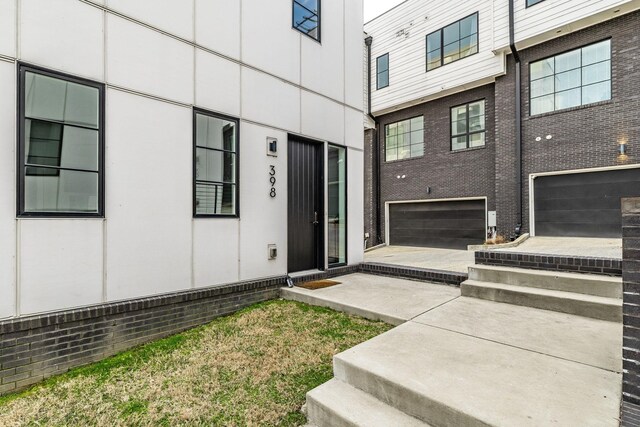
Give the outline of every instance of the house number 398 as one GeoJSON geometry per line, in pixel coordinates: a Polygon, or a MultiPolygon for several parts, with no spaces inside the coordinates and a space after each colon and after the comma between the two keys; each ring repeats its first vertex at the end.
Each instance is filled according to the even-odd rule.
{"type": "Polygon", "coordinates": [[[271,198],[275,198],[276,196],[276,187],[275,189],[276,179],[275,175],[276,173],[275,167],[274,165],[270,165],[270,169],[269,174],[270,176],[269,181],[271,186],[269,194],[271,198]]]}

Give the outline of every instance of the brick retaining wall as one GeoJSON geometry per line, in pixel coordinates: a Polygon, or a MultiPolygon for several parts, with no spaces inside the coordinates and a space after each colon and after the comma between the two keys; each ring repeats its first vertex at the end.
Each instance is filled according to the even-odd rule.
{"type": "Polygon", "coordinates": [[[557,255],[544,255],[529,253],[488,251],[475,251],[475,263],[482,265],[493,265],[498,266],[520,268],[578,273],[594,274],[612,276],[622,276],[622,260],[613,258],[582,257],[557,255]]]}
{"type": "Polygon", "coordinates": [[[622,200],[623,230],[623,330],[623,393],[622,426],[640,426],[640,405],[640,389],[640,198],[631,198],[622,200]]]}
{"type": "Polygon", "coordinates": [[[65,372],[71,368],[100,360],[124,350],[204,324],[220,316],[232,313],[249,305],[279,297],[279,288],[286,282],[284,277],[269,279],[187,291],[42,315],[26,317],[0,322],[0,395],[23,389],[48,377],[65,372]]]}

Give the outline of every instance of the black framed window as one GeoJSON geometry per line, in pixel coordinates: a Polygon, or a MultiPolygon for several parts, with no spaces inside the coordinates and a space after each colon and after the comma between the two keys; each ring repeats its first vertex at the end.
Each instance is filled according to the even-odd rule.
{"type": "Polygon", "coordinates": [[[104,85],[99,83],[22,64],[19,66],[18,187],[18,216],[79,216],[102,217],[104,213],[104,85]]]}
{"type": "Polygon", "coordinates": [[[536,4],[540,3],[545,0],[526,0],[526,7],[532,6],[536,4]]]}
{"type": "Polygon", "coordinates": [[[293,0],[293,18],[292,26],[299,31],[308,36],[320,42],[320,21],[321,13],[320,15],[321,0],[293,0]]]}
{"type": "Polygon", "coordinates": [[[329,266],[333,267],[347,264],[347,164],[347,148],[333,145],[328,145],[328,162],[327,166],[328,174],[328,223],[328,260],[329,266]]]}
{"type": "Polygon", "coordinates": [[[409,119],[389,124],[385,126],[385,158],[386,162],[424,156],[424,122],[423,115],[409,119]]]}
{"type": "Polygon", "coordinates": [[[477,53],[478,53],[478,12],[466,17],[434,32],[426,35],[427,71],[433,70],[442,66],[477,53]]]}
{"type": "Polygon", "coordinates": [[[485,100],[480,100],[451,108],[451,151],[484,146],[486,142],[485,111],[485,100]]]}
{"type": "Polygon", "coordinates": [[[605,40],[600,42],[534,62],[530,63],[530,115],[536,115],[611,99],[611,40],[605,40]]]}
{"type": "Polygon", "coordinates": [[[217,115],[200,110],[194,110],[194,217],[213,217],[228,216],[237,217],[239,213],[238,206],[238,157],[239,123],[237,119],[217,115]]]}
{"type": "Polygon", "coordinates": [[[379,56],[376,61],[376,85],[377,89],[381,89],[389,86],[389,55],[387,52],[386,54],[379,56]]]}

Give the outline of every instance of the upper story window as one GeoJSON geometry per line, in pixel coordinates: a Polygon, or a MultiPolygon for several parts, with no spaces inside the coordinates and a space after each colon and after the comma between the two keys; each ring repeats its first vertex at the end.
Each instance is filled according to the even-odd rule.
{"type": "Polygon", "coordinates": [[[18,159],[19,178],[18,187],[18,216],[103,216],[104,196],[103,164],[104,152],[103,116],[104,88],[101,84],[23,65],[19,72],[19,136],[18,159]]]}
{"type": "Polygon", "coordinates": [[[570,51],[559,55],[530,63],[530,114],[535,115],[611,99],[611,40],[606,40],[601,42],[570,51]]]}
{"type": "Polygon", "coordinates": [[[303,33],[320,42],[320,4],[321,0],[293,0],[293,27],[303,33]]]}
{"type": "Polygon", "coordinates": [[[532,6],[541,2],[545,0],[526,0],[526,5],[527,7],[532,6]]]}
{"type": "Polygon", "coordinates": [[[392,161],[406,159],[414,157],[419,157],[424,155],[424,124],[423,116],[413,118],[385,125],[385,157],[386,161],[392,161]]]}
{"type": "Polygon", "coordinates": [[[451,108],[451,150],[454,151],[464,149],[484,146],[486,130],[485,125],[485,100],[478,101],[458,106],[451,108]]]}
{"type": "Polygon", "coordinates": [[[429,71],[474,54],[478,52],[478,13],[475,13],[430,34],[426,36],[427,66],[427,71],[429,71]]]}
{"type": "Polygon", "coordinates": [[[238,216],[238,187],[237,183],[238,173],[238,120],[220,117],[201,111],[194,111],[194,123],[195,129],[194,138],[194,216],[238,216]]]}
{"type": "Polygon", "coordinates": [[[389,54],[387,53],[377,58],[376,63],[376,71],[377,75],[376,84],[377,89],[381,89],[387,87],[389,84],[389,54]]]}

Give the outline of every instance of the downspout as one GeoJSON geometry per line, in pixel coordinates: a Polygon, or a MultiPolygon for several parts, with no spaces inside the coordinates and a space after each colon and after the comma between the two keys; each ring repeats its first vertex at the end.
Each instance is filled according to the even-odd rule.
{"type": "Polygon", "coordinates": [[[521,234],[523,219],[523,202],[522,195],[523,191],[522,172],[522,136],[521,103],[521,62],[518,50],[515,44],[515,23],[514,0],[509,0],[509,45],[515,61],[515,142],[515,164],[516,168],[515,179],[517,190],[516,199],[517,215],[517,223],[514,232],[516,238],[521,234]]]}
{"type": "Polygon", "coordinates": [[[378,121],[371,111],[371,98],[372,76],[371,50],[372,40],[372,36],[367,36],[365,39],[365,44],[367,48],[367,115],[374,121],[373,138],[373,150],[375,165],[373,169],[373,175],[372,180],[375,187],[375,221],[376,233],[374,246],[382,243],[380,231],[381,227],[380,191],[380,185],[379,181],[380,173],[380,147],[378,135],[378,121]]]}

